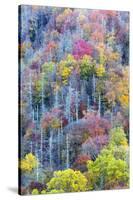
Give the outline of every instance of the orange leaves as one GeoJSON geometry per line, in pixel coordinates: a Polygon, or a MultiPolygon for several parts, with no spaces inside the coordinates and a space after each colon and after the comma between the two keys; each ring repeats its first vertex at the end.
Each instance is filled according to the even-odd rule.
{"type": "Polygon", "coordinates": [[[114,61],[118,61],[118,60],[120,56],[118,52],[109,52],[107,55],[107,60],[111,62],[114,61]]]}
{"type": "Polygon", "coordinates": [[[119,99],[120,102],[122,107],[124,108],[128,108],[129,102],[129,96],[128,95],[124,95],[124,94],[120,96],[119,99]]]}
{"type": "Polygon", "coordinates": [[[57,44],[53,41],[50,41],[47,46],[46,51],[47,52],[51,51],[57,48],[57,44]]]}
{"type": "Polygon", "coordinates": [[[45,114],[42,120],[42,124],[41,125],[43,129],[48,129],[46,128],[50,127],[54,129],[59,128],[61,125],[62,111],[60,109],[56,108],[55,108],[50,111],[52,112],[49,112],[45,113],[45,114]]]}
{"type": "Polygon", "coordinates": [[[80,16],[79,14],[78,20],[80,24],[80,25],[84,25],[84,24],[86,20],[86,16],[82,14],[80,16]]]}
{"type": "Polygon", "coordinates": [[[104,34],[101,32],[96,31],[91,35],[91,39],[97,42],[102,42],[104,39],[104,34]]]}
{"type": "Polygon", "coordinates": [[[101,13],[109,17],[113,17],[117,16],[117,11],[105,10],[107,11],[101,11],[101,13]]]}
{"type": "Polygon", "coordinates": [[[84,155],[79,155],[75,162],[78,164],[86,164],[88,160],[92,159],[87,155],[86,154],[84,155]]]}
{"type": "Polygon", "coordinates": [[[61,28],[62,25],[68,17],[70,17],[72,13],[72,10],[68,8],[64,10],[64,12],[57,16],[56,20],[56,24],[58,28],[61,28]]]}
{"type": "Polygon", "coordinates": [[[107,82],[106,83],[106,97],[111,104],[112,101],[112,103],[116,101],[116,102],[118,101],[121,105],[123,109],[127,109],[128,108],[129,100],[129,93],[128,89],[129,91],[128,78],[128,69],[126,66],[123,70],[123,68],[119,68],[119,71],[113,70],[111,70],[109,74],[109,78],[107,82]]]}

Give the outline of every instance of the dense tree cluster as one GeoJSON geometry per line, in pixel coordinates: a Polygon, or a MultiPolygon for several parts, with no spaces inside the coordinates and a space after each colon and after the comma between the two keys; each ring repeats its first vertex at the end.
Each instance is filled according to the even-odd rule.
{"type": "Polygon", "coordinates": [[[129,13],[120,11],[111,11],[65,8],[58,8],[35,6],[20,6],[20,13],[19,34],[20,88],[20,131],[19,135],[21,144],[20,161],[19,165],[21,174],[21,194],[39,194],[71,192],[121,188],[127,188],[129,184],[129,85],[128,77],[129,52],[129,13]]]}

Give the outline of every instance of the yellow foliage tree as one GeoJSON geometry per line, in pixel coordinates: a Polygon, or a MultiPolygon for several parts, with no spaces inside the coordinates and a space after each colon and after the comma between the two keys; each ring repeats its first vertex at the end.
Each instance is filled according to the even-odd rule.
{"type": "Polygon", "coordinates": [[[105,65],[106,61],[107,61],[106,52],[105,44],[101,43],[100,42],[98,46],[97,47],[97,48],[99,55],[99,64],[101,65],[105,65]]]}
{"type": "Polygon", "coordinates": [[[35,168],[37,167],[38,163],[37,158],[31,153],[27,154],[26,154],[25,158],[21,159],[20,162],[20,166],[19,164],[20,169],[24,172],[30,172],[35,168]]]}
{"type": "Polygon", "coordinates": [[[108,80],[106,83],[106,91],[107,89],[106,95],[108,102],[113,103],[117,101],[118,102],[119,102],[123,109],[128,109],[129,103],[129,89],[128,72],[128,67],[124,67],[126,68],[120,68],[119,71],[117,71],[114,69],[110,70],[108,80]]]}
{"type": "Polygon", "coordinates": [[[99,67],[96,68],[96,74],[98,77],[102,77],[105,73],[105,67],[101,64],[100,63],[99,67]]]}
{"type": "Polygon", "coordinates": [[[67,59],[65,59],[61,61],[60,62],[58,66],[58,69],[57,70],[59,75],[61,75],[63,84],[67,84],[68,80],[68,79],[71,74],[72,69],[74,68],[76,64],[76,60],[74,58],[71,54],[68,54],[66,58],[67,59]]]}
{"type": "Polygon", "coordinates": [[[86,177],[79,171],[75,171],[71,169],[65,169],[67,170],[58,171],[54,172],[54,176],[47,185],[49,191],[53,190],[57,190],[61,191],[61,190],[65,192],[75,192],[86,191],[87,181],[86,177]]]}

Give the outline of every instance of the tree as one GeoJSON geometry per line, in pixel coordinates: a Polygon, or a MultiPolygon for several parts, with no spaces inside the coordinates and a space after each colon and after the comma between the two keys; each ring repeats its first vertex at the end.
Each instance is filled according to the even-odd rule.
{"type": "Polygon", "coordinates": [[[107,59],[106,54],[106,48],[104,43],[99,43],[99,44],[96,48],[99,54],[98,61],[98,62],[100,65],[100,66],[104,67],[106,63],[107,59]]]}
{"type": "Polygon", "coordinates": [[[94,161],[88,161],[88,181],[89,189],[93,189],[97,190],[102,189],[114,189],[114,188],[119,186],[124,187],[128,187],[129,181],[129,170],[126,161],[120,159],[116,159],[110,152],[109,150],[105,149],[99,154],[99,155],[97,159],[94,161]]]}
{"type": "Polygon", "coordinates": [[[32,195],[38,195],[39,193],[38,189],[33,189],[32,191],[32,195]]]}
{"type": "Polygon", "coordinates": [[[26,154],[25,158],[23,158],[20,162],[20,169],[24,172],[32,172],[32,170],[36,168],[38,164],[37,158],[31,153],[27,154],[26,154]]]}
{"type": "Polygon", "coordinates": [[[119,103],[124,111],[128,110],[129,104],[129,90],[128,73],[128,69],[127,67],[123,68],[121,65],[119,68],[115,69],[110,69],[108,74],[108,80],[106,81],[105,88],[106,93],[105,95],[109,103],[111,103],[112,105],[116,105],[114,104],[119,103]]]}
{"type": "Polygon", "coordinates": [[[59,128],[61,126],[61,122],[60,122],[63,115],[62,110],[61,110],[57,108],[53,108],[50,112],[45,113],[43,118],[42,121],[42,127],[43,129],[47,129],[49,127],[55,129],[59,128]]]}
{"type": "Polygon", "coordinates": [[[75,161],[73,165],[73,168],[77,170],[81,170],[79,171],[84,172],[87,170],[87,165],[86,167],[87,161],[91,159],[88,155],[82,154],[84,155],[79,155],[75,161]]]}
{"type": "Polygon", "coordinates": [[[117,128],[113,128],[110,133],[110,145],[117,146],[123,146],[127,147],[128,145],[126,136],[123,129],[120,127],[115,127],[117,128]]]}
{"type": "Polygon", "coordinates": [[[86,191],[87,180],[83,174],[79,171],[75,171],[71,169],[67,169],[63,171],[56,171],[54,172],[54,176],[47,185],[48,186],[48,190],[50,191],[54,189],[57,190],[63,190],[65,192],[73,192],[86,191]]]}
{"type": "Polygon", "coordinates": [[[89,157],[93,160],[95,160],[98,155],[103,148],[108,144],[108,136],[106,135],[102,135],[94,137],[90,137],[82,144],[82,148],[83,152],[89,156],[91,156],[89,157]]]}
{"type": "Polygon", "coordinates": [[[97,67],[96,68],[96,73],[97,77],[101,77],[105,75],[105,67],[101,64],[97,67]]]}
{"type": "Polygon", "coordinates": [[[108,134],[109,131],[111,127],[110,122],[108,120],[101,117],[97,114],[92,112],[88,112],[86,113],[85,114],[84,119],[86,120],[88,128],[88,132],[91,137],[95,137],[95,136],[108,134]]]}
{"type": "Polygon", "coordinates": [[[68,18],[69,20],[69,18],[72,14],[72,10],[68,8],[65,8],[67,9],[63,9],[65,10],[57,16],[56,19],[56,23],[57,29],[59,32],[62,31],[63,27],[65,23],[65,20],[66,22],[68,18]]]}
{"type": "Polygon", "coordinates": [[[82,79],[84,79],[88,80],[89,76],[92,76],[95,72],[95,66],[96,64],[92,57],[88,55],[84,55],[82,59],[80,61],[80,74],[82,79]]]}
{"type": "Polygon", "coordinates": [[[82,39],[75,41],[73,49],[73,54],[75,58],[76,59],[80,59],[85,55],[92,55],[93,49],[92,45],[89,44],[89,43],[82,39]]]}
{"type": "Polygon", "coordinates": [[[119,187],[128,187],[129,178],[129,174],[128,157],[128,149],[127,140],[124,132],[122,128],[118,127],[114,128],[110,131],[109,143],[107,147],[103,149],[96,159],[95,161],[88,161],[88,180],[89,188],[92,189],[111,189],[119,187]]]}
{"type": "Polygon", "coordinates": [[[72,72],[77,65],[77,63],[73,55],[69,54],[68,54],[66,58],[60,61],[59,65],[57,67],[57,76],[61,76],[62,80],[62,82],[63,84],[67,84],[68,82],[68,80],[72,72]]]}

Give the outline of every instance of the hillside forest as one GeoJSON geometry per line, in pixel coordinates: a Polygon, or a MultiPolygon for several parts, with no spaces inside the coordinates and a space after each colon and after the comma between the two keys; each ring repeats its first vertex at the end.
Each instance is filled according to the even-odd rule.
{"type": "Polygon", "coordinates": [[[71,8],[64,8],[23,5],[19,7],[19,173],[19,193],[23,195],[33,194],[45,194],[88,191],[97,190],[124,189],[129,187],[129,80],[129,13],[125,11],[95,10],[71,8]]]}

